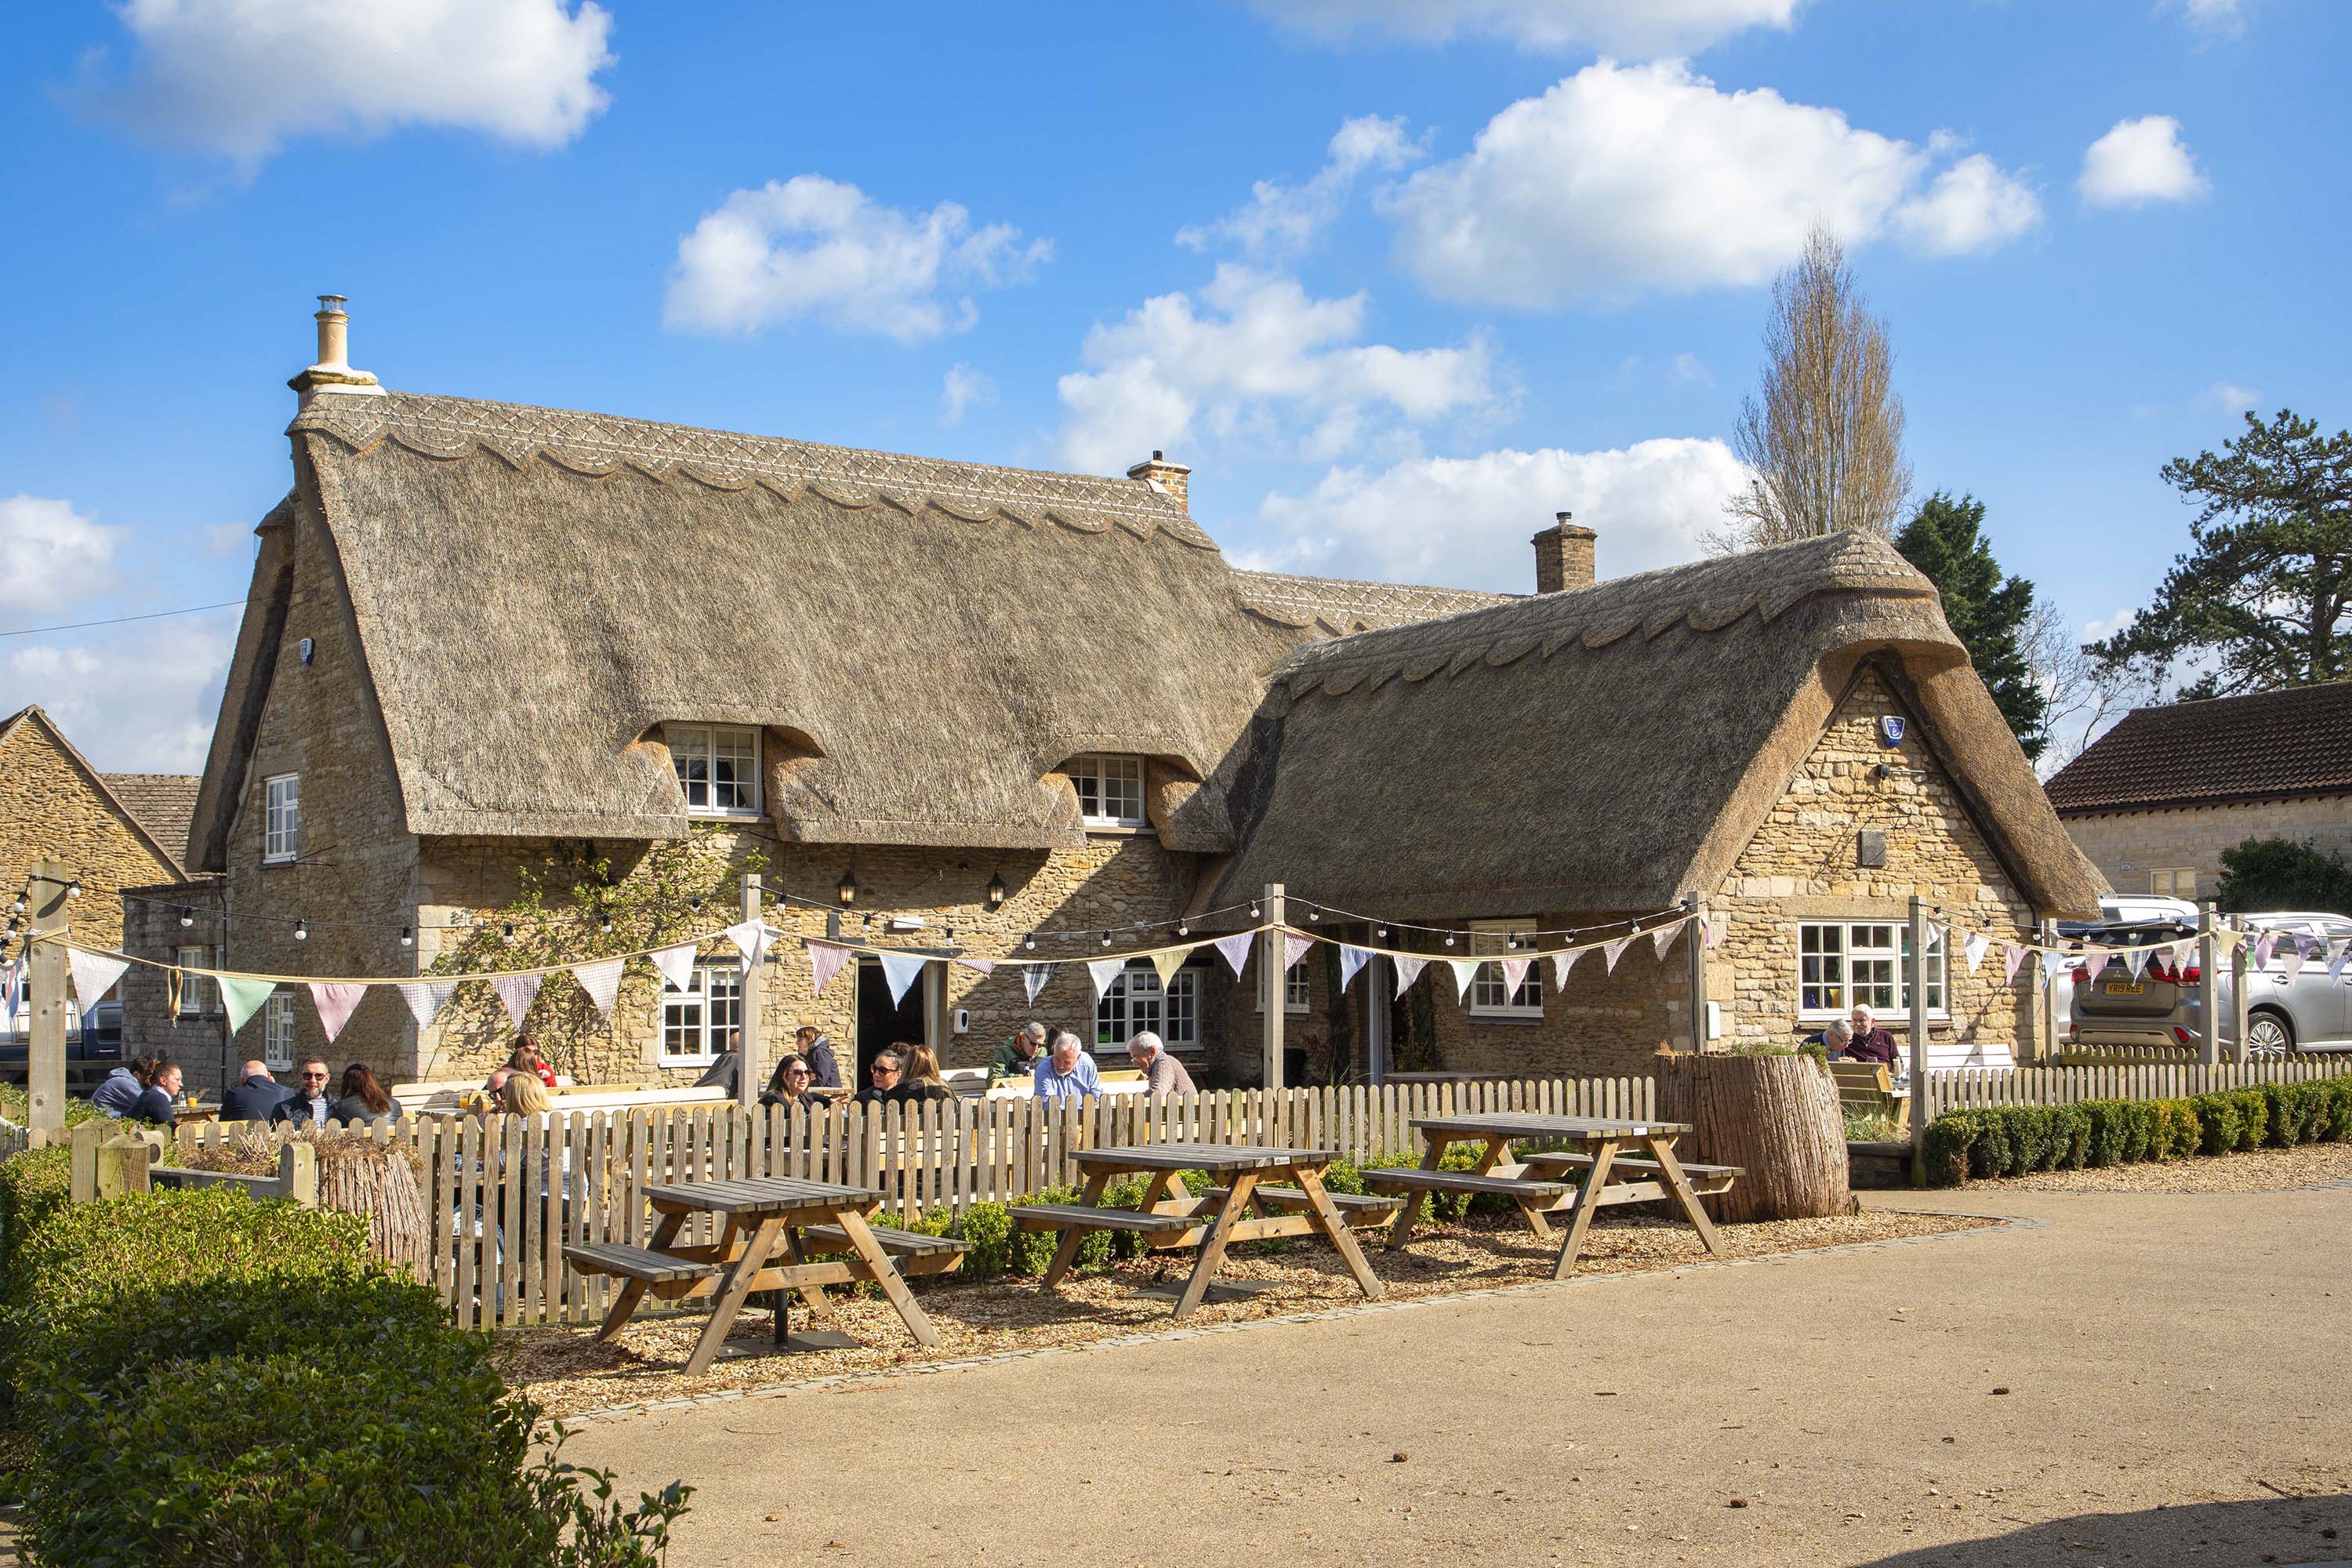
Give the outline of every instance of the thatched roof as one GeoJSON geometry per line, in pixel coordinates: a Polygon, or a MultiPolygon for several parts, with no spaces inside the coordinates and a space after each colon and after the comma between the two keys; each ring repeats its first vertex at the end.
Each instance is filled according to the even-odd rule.
{"type": "MultiPolygon", "coordinates": [[[[939,461],[584,414],[393,392],[382,396],[314,395],[293,424],[300,508],[335,550],[411,831],[418,834],[674,838],[688,825],[659,731],[667,721],[766,726],[768,811],[786,837],[814,842],[1047,847],[1082,839],[1074,795],[1048,773],[1076,753],[1108,750],[1154,757],[1162,838],[1181,850],[1229,851],[1234,842],[1219,793],[1185,784],[1210,778],[1244,729],[1273,665],[1318,626],[1244,607],[1236,574],[1177,500],[1143,482],[939,461]]],[[[272,661],[289,578],[268,523],[207,781],[238,777],[272,661]]],[[[226,827],[211,782],[198,836],[217,847],[226,827]]]]}
{"type": "Polygon", "coordinates": [[[1861,662],[1882,658],[2021,889],[2044,910],[2093,910],[2100,883],[2068,838],[1942,615],[1933,586],[1882,540],[1842,535],[1629,577],[1301,647],[1280,667],[1236,773],[1231,805],[1245,842],[1214,896],[1222,903],[1280,879],[1301,897],[1405,917],[1651,909],[1717,883],[1805,756],[1861,662]]]}
{"type": "Polygon", "coordinates": [[[1283,627],[1318,637],[1335,637],[1424,621],[1436,617],[1511,602],[1515,596],[1479,591],[1316,577],[1257,571],[1237,571],[1233,574],[1236,591],[1245,607],[1283,627]]]}
{"type": "Polygon", "coordinates": [[[2352,794],[2352,681],[2339,681],[2271,692],[2136,709],[2049,781],[2048,792],[2058,811],[2066,816],[2352,794]]]}

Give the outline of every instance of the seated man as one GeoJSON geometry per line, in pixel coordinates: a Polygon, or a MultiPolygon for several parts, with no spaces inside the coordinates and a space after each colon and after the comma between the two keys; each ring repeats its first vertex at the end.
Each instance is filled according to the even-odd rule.
{"type": "Polygon", "coordinates": [[[1900,1050],[1891,1032],[1874,1026],[1873,1011],[1866,1005],[1857,1005],[1851,1013],[1851,1040],[1842,1054],[1849,1059],[1881,1062],[1893,1067],[1900,1058],[1900,1050]]]}
{"type": "Polygon", "coordinates": [[[990,1060],[986,1087],[992,1089],[1003,1079],[1034,1075],[1038,1056],[1045,1047],[1048,1032],[1041,1022],[1031,1020],[998,1047],[990,1060]]]}
{"type": "Polygon", "coordinates": [[[1151,1097],[1195,1093],[1195,1087],[1185,1067],[1167,1051],[1160,1037],[1149,1030],[1136,1035],[1129,1043],[1129,1053],[1132,1065],[1145,1075],[1145,1092],[1151,1097]]]}
{"type": "Polygon", "coordinates": [[[311,1057],[298,1063],[296,1090],[270,1111],[271,1123],[292,1123],[298,1126],[325,1127],[329,1124],[335,1097],[331,1091],[328,1067],[321,1058],[311,1057]]]}
{"type": "Polygon", "coordinates": [[[277,1082],[262,1061],[247,1060],[240,1067],[240,1081],[223,1095],[222,1120],[226,1121],[268,1121],[278,1105],[291,1096],[292,1091],[277,1082]]]}
{"type": "Polygon", "coordinates": [[[90,1096],[92,1107],[110,1119],[121,1119],[128,1114],[152,1080],[153,1062],[143,1056],[116,1067],[90,1096]]]}
{"type": "Polygon", "coordinates": [[[152,1083],[143,1091],[123,1119],[170,1128],[175,1124],[175,1107],[179,1102],[182,1085],[182,1070],[175,1063],[158,1063],[152,1083]]]}
{"type": "Polygon", "coordinates": [[[1822,1046],[1831,1058],[1835,1059],[1844,1056],[1853,1037],[1852,1029],[1845,1020],[1836,1019],[1829,1022],[1824,1028],[1807,1037],[1803,1044],[1822,1046]]]}
{"type": "Polygon", "coordinates": [[[1055,1037],[1050,1056],[1039,1060],[1033,1070],[1033,1084],[1035,1094],[1041,1100],[1063,1097],[1082,1098],[1099,1096],[1102,1090],[1098,1070],[1092,1058],[1084,1052],[1077,1036],[1066,1031],[1055,1037]]]}

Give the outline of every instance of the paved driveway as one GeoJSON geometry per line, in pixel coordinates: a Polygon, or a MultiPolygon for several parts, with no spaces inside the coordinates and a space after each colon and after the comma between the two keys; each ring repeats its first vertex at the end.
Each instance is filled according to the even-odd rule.
{"type": "Polygon", "coordinates": [[[2301,1563],[2351,1556],[2352,1191],[2223,1196],[1975,1192],[1899,1201],[2032,1216],[2042,1225],[1867,1249],[1646,1277],[1002,1364],[590,1424],[568,1452],[647,1487],[682,1475],[699,1489],[673,1563],[1188,1564],[1545,1563],[2033,1564],[2301,1563]]]}

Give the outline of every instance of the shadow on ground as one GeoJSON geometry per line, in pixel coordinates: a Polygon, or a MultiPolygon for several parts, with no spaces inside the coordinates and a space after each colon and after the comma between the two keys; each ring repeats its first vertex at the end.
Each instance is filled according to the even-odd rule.
{"type": "Polygon", "coordinates": [[[2038,1564],[2067,1564],[2074,1568],[2099,1568],[2103,1564],[2210,1564],[2217,1568],[2262,1563],[2301,1564],[2352,1563],[2352,1497],[2327,1496],[2179,1505],[2123,1513],[2077,1515],[1985,1539],[1910,1551],[1873,1560],[1863,1568],[2030,1568],[2038,1564]]]}

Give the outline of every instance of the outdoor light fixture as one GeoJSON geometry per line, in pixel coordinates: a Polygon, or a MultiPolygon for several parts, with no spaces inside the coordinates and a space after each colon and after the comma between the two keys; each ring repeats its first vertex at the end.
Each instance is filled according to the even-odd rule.
{"type": "Polygon", "coordinates": [[[1024,940],[1024,949],[1028,951],[1034,951],[1036,944],[1035,933],[1031,933],[1024,940]]]}
{"type": "Polygon", "coordinates": [[[1261,918],[1261,912],[1260,906],[1254,901],[1250,907],[1250,914],[1253,919],[1261,918]]]}
{"type": "Polygon", "coordinates": [[[1177,933],[1181,938],[1189,935],[1189,923],[1180,921],[1177,929],[1177,933]]]}
{"type": "Polygon", "coordinates": [[[509,922],[504,924],[502,928],[502,942],[512,943],[515,934],[515,929],[512,923],[509,922]]]}
{"type": "Polygon", "coordinates": [[[600,928],[602,932],[609,935],[614,930],[614,922],[608,911],[601,917],[600,928]]]}
{"type": "Polygon", "coordinates": [[[1377,939],[1385,942],[1390,936],[1389,929],[1383,926],[1377,929],[1376,933],[1377,939]]]}
{"type": "Polygon", "coordinates": [[[192,927],[194,922],[194,913],[190,907],[183,905],[178,910],[179,924],[184,928],[192,927]]]}
{"type": "Polygon", "coordinates": [[[20,914],[24,912],[26,907],[26,901],[24,896],[20,893],[14,900],[12,903],[12,912],[20,914]]]}
{"type": "Polygon", "coordinates": [[[404,947],[410,947],[414,945],[415,939],[413,927],[402,926],[400,936],[400,944],[404,947]]]}
{"type": "Polygon", "coordinates": [[[853,868],[845,869],[836,890],[839,903],[845,907],[852,906],[856,903],[859,889],[853,868]]]}
{"type": "Polygon", "coordinates": [[[704,900],[701,895],[696,895],[689,898],[688,902],[690,910],[698,912],[703,906],[704,900]]]}
{"type": "Polygon", "coordinates": [[[1101,945],[1107,948],[1110,946],[1112,942],[1111,933],[1106,930],[1101,932],[1101,945]]]}
{"type": "Polygon", "coordinates": [[[1000,872],[992,875],[986,889],[987,903],[992,910],[999,908],[1003,904],[1007,895],[1007,889],[1000,872]]]}
{"type": "Polygon", "coordinates": [[[77,899],[80,896],[82,889],[78,877],[69,882],[67,891],[68,900],[77,899]]]}
{"type": "Polygon", "coordinates": [[[1453,933],[1449,932],[1444,936],[1444,945],[1450,947],[1454,945],[1455,939],[1453,933]]]}
{"type": "Polygon", "coordinates": [[[1319,910],[1310,906],[1307,917],[1310,923],[1319,923],[1319,910]]]}
{"type": "Polygon", "coordinates": [[[296,941],[306,941],[309,933],[306,921],[298,919],[292,934],[296,941]]]}

